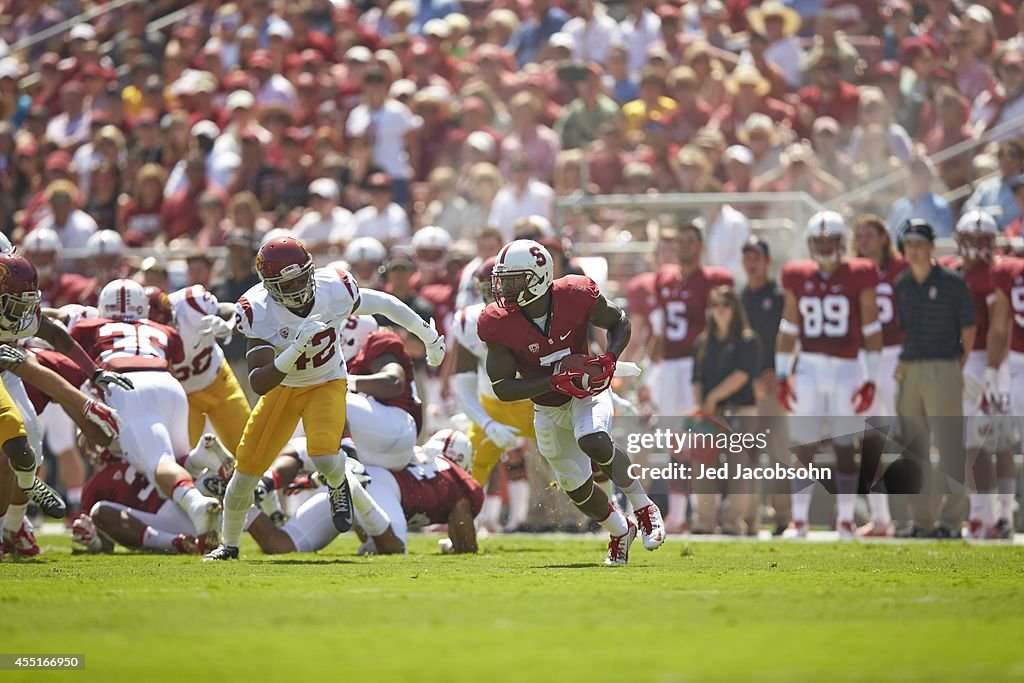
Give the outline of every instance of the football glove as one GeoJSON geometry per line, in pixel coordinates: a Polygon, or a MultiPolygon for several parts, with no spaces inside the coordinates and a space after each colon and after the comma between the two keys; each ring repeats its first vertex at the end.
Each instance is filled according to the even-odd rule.
{"type": "Polygon", "coordinates": [[[856,391],[851,398],[853,405],[856,414],[860,415],[866,413],[871,407],[874,401],[876,392],[876,386],[874,382],[869,381],[862,384],[856,391]]]}
{"type": "Polygon", "coordinates": [[[122,374],[97,368],[92,377],[92,381],[105,393],[109,393],[109,386],[115,385],[127,390],[133,390],[134,386],[130,379],[122,374]]]}
{"type": "Polygon", "coordinates": [[[123,423],[117,411],[102,403],[93,399],[89,399],[83,407],[83,413],[86,419],[101,430],[105,436],[111,439],[117,438],[123,423]]]}
{"type": "Polygon", "coordinates": [[[551,376],[550,385],[552,390],[580,399],[585,398],[591,395],[590,389],[581,387],[575,380],[583,380],[585,373],[581,372],[583,371],[567,369],[551,376]]]}
{"type": "Polygon", "coordinates": [[[8,345],[4,345],[0,347],[0,369],[13,372],[17,370],[26,360],[26,356],[24,352],[16,347],[8,345]]]}
{"type": "Polygon", "coordinates": [[[307,318],[298,326],[293,344],[296,348],[303,349],[309,348],[312,338],[330,327],[325,323],[321,322],[321,317],[318,313],[307,318]]]}
{"type": "Polygon", "coordinates": [[[503,451],[513,448],[518,443],[518,431],[493,419],[484,424],[484,430],[487,434],[487,438],[503,451]]]}
{"type": "Polygon", "coordinates": [[[437,332],[434,320],[431,318],[429,322],[430,329],[434,331],[435,337],[434,342],[425,342],[426,356],[427,364],[432,367],[437,367],[441,365],[444,359],[445,351],[444,337],[437,332]]]}
{"type": "Polygon", "coordinates": [[[784,411],[788,413],[792,413],[794,408],[797,397],[788,379],[779,377],[777,381],[776,389],[778,402],[784,411]]]}
{"type": "Polygon", "coordinates": [[[223,338],[229,341],[234,328],[233,320],[227,321],[216,315],[206,315],[201,319],[198,334],[205,337],[210,336],[217,338],[223,338]]]}

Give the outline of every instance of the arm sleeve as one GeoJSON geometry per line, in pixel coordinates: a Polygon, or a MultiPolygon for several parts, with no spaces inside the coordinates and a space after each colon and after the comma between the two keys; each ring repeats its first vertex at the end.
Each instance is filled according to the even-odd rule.
{"type": "Polygon", "coordinates": [[[453,385],[459,406],[473,422],[482,427],[492,420],[486,412],[481,403],[478,392],[478,380],[476,372],[463,372],[455,375],[453,385]]]}
{"type": "Polygon", "coordinates": [[[415,335],[426,344],[433,343],[439,334],[425,322],[408,306],[392,295],[372,289],[363,289],[361,293],[361,302],[358,312],[362,314],[371,315],[378,314],[386,317],[415,335]]]}

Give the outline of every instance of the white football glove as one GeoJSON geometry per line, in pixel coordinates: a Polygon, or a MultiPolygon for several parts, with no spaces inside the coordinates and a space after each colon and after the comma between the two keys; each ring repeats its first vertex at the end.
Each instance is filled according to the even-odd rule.
{"type": "Polygon", "coordinates": [[[234,319],[227,321],[216,315],[206,315],[201,319],[198,333],[202,336],[212,336],[216,338],[226,338],[229,342],[234,328],[234,319]]]}
{"type": "Polygon", "coordinates": [[[444,338],[437,332],[434,320],[431,318],[429,322],[429,328],[433,331],[436,336],[432,342],[425,342],[427,364],[432,367],[437,367],[441,365],[444,359],[445,353],[445,349],[444,338]]]}
{"type": "Polygon", "coordinates": [[[993,406],[998,405],[1001,399],[998,383],[998,369],[986,366],[984,373],[984,383],[983,396],[988,405],[993,406]]]}
{"type": "Polygon", "coordinates": [[[484,425],[484,429],[489,440],[490,440],[503,451],[508,450],[516,446],[518,441],[518,432],[513,428],[492,419],[484,425]]]}
{"type": "Polygon", "coordinates": [[[313,337],[325,330],[330,326],[325,323],[321,322],[321,316],[318,314],[307,317],[296,329],[296,335],[293,343],[297,348],[304,349],[308,347],[313,337]]]}
{"type": "Polygon", "coordinates": [[[123,421],[116,410],[94,399],[89,399],[83,407],[83,414],[88,421],[99,428],[105,436],[112,439],[117,438],[123,426],[123,421]]]}
{"type": "Polygon", "coordinates": [[[83,515],[74,521],[72,527],[72,541],[81,550],[92,553],[100,552],[102,549],[102,542],[99,536],[99,533],[92,519],[88,515],[83,515]]]}

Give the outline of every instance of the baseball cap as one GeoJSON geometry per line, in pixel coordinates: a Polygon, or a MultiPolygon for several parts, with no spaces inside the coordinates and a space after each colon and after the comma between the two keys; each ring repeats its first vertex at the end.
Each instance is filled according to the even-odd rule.
{"type": "Polygon", "coordinates": [[[329,178],[318,178],[310,183],[308,190],[310,195],[313,195],[328,199],[337,200],[340,194],[337,183],[333,180],[329,178]]]}
{"type": "Polygon", "coordinates": [[[770,250],[767,242],[755,235],[751,235],[744,244],[741,251],[743,252],[752,251],[757,251],[766,257],[770,257],[770,250]]]}
{"type": "Polygon", "coordinates": [[[194,137],[208,137],[215,140],[220,134],[220,129],[215,123],[209,120],[201,120],[192,126],[191,133],[194,137]]]}
{"type": "Polygon", "coordinates": [[[365,184],[367,188],[384,188],[388,189],[392,188],[392,179],[387,173],[381,172],[375,172],[368,177],[365,184]]]}
{"type": "Polygon", "coordinates": [[[742,145],[732,145],[725,150],[722,158],[726,161],[733,160],[748,166],[752,166],[754,161],[753,155],[750,149],[742,145]]]}
{"type": "Polygon", "coordinates": [[[915,241],[925,241],[933,244],[935,240],[934,230],[929,223],[921,219],[909,219],[902,227],[900,231],[900,238],[902,242],[915,241]]]}
{"type": "Polygon", "coordinates": [[[349,62],[369,63],[372,59],[372,52],[367,47],[360,45],[352,46],[344,53],[344,61],[349,62]]]}
{"type": "Polygon", "coordinates": [[[400,247],[394,247],[391,251],[385,264],[385,269],[390,270],[397,268],[402,268],[414,271],[417,267],[414,259],[408,248],[400,247]]]}
{"type": "Polygon", "coordinates": [[[80,23],[71,28],[68,34],[70,40],[74,40],[79,39],[88,41],[96,39],[96,31],[94,27],[87,23],[80,23]]]}
{"type": "Polygon", "coordinates": [[[255,103],[255,97],[251,92],[244,90],[236,90],[229,95],[226,99],[226,106],[228,110],[241,109],[251,109],[255,103]]]}

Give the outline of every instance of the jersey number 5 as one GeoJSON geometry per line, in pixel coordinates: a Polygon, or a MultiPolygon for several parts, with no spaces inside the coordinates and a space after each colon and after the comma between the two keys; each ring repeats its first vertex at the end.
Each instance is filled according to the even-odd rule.
{"type": "Polygon", "coordinates": [[[335,327],[330,327],[312,337],[310,344],[310,349],[305,352],[296,360],[295,367],[301,371],[307,369],[307,366],[311,364],[313,368],[319,368],[328,362],[336,353],[336,345],[337,333],[335,327]],[[324,345],[316,351],[312,353],[312,348],[319,347],[317,346],[324,345]]]}

